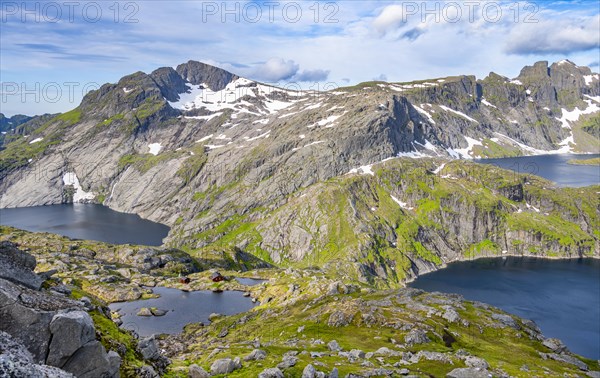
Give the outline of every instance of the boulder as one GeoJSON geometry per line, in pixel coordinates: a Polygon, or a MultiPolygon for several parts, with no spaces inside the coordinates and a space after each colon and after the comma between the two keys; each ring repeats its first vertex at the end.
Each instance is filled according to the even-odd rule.
{"type": "Polygon", "coordinates": [[[14,339],[7,333],[0,331],[0,377],[40,377],[49,378],[75,378],[72,374],[58,368],[45,365],[39,365],[34,362],[33,357],[23,344],[14,339]]]}
{"type": "Polygon", "coordinates": [[[150,311],[153,316],[162,316],[166,315],[168,311],[163,309],[152,307],[154,308],[150,308],[150,311]]]}
{"type": "Polygon", "coordinates": [[[483,369],[473,368],[456,368],[447,374],[445,378],[488,378],[489,376],[487,370],[483,369]]]}
{"type": "Polygon", "coordinates": [[[32,353],[34,362],[45,364],[51,338],[50,324],[54,316],[61,310],[81,310],[81,304],[77,302],[58,295],[52,295],[19,286],[4,279],[0,279],[0,331],[5,331],[24,345],[32,353]]]}
{"type": "Polygon", "coordinates": [[[62,367],[75,352],[86,344],[95,340],[95,330],[93,322],[88,313],[83,311],[74,311],[66,313],[60,313],[54,316],[50,324],[50,331],[52,334],[52,340],[49,346],[49,351],[46,363],[53,366],[62,367]]]}
{"type": "Polygon", "coordinates": [[[258,349],[254,349],[251,353],[244,357],[244,361],[250,361],[261,360],[265,359],[267,354],[265,351],[258,349]]]}
{"type": "Polygon", "coordinates": [[[138,342],[138,349],[142,356],[146,360],[154,360],[160,357],[160,353],[159,352],[157,343],[153,335],[149,337],[143,338],[138,342]]]}
{"type": "Polygon", "coordinates": [[[189,378],[209,378],[210,374],[207,372],[201,367],[195,364],[193,364],[189,366],[188,374],[189,378]]]}
{"type": "Polygon", "coordinates": [[[342,349],[339,345],[337,341],[335,340],[331,340],[327,345],[329,350],[335,352],[341,351],[342,349]]]}
{"type": "Polygon", "coordinates": [[[450,306],[447,306],[446,310],[442,316],[445,319],[450,322],[456,322],[460,320],[460,317],[456,310],[450,306]]]}
{"type": "Polygon", "coordinates": [[[77,350],[65,364],[62,368],[67,371],[73,373],[76,377],[81,378],[112,377],[118,376],[118,367],[115,375],[110,373],[114,371],[114,366],[111,366],[111,362],[104,348],[99,341],[95,340],[86,344],[77,350]]]}
{"type": "Polygon", "coordinates": [[[283,378],[284,376],[282,371],[278,368],[268,368],[259,373],[258,378],[283,378]]]}
{"type": "Polygon", "coordinates": [[[309,364],[303,369],[302,378],[316,378],[317,373],[315,368],[310,364],[309,364]]]}
{"type": "Polygon", "coordinates": [[[152,312],[149,308],[143,307],[142,306],[136,315],[138,316],[142,316],[147,317],[153,316],[152,312]]]}
{"type": "Polygon", "coordinates": [[[542,344],[543,345],[551,350],[556,353],[560,353],[567,350],[566,346],[558,339],[552,338],[548,338],[543,341],[542,344]]]}
{"type": "Polygon", "coordinates": [[[352,360],[353,359],[365,358],[365,352],[361,350],[357,349],[353,349],[349,352],[349,356],[352,360]]]}
{"type": "Polygon", "coordinates": [[[501,323],[506,326],[508,326],[519,331],[520,327],[514,319],[510,315],[502,314],[492,314],[492,318],[499,321],[501,323]]]}
{"type": "Polygon", "coordinates": [[[291,367],[295,366],[299,360],[298,357],[296,357],[292,355],[287,355],[287,354],[283,356],[282,362],[281,362],[276,366],[280,369],[284,370],[291,367]]]}
{"type": "MultiPolygon", "coordinates": [[[[546,357],[551,359],[557,361],[576,366],[578,368],[583,371],[588,371],[589,367],[583,362],[577,358],[571,355],[565,353],[557,354],[555,353],[545,354],[546,357]]],[[[542,356],[543,358],[543,353],[542,356]]]]}
{"type": "Polygon", "coordinates": [[[33,272],[36,265],[36,261],[35,257],[18,249],[15,244],[7,241],[0,242],[0,277],[7,280],[34,290],[39,290],[43,281],[43,279],[33,272]]]}
{"type": "Polygon", "coordinates": [[[473,356],[469,356],[465,357],[465,364],[469,367],[484,369],[488,369],[489,365],[487,361],[481,358],[473,356]]]}
{"type": "Polygon", "coordinates": [[[221,359],[214,361],[210,368],[213,375],[224,374],[228,374],[242,367],[238,357],[232,360],[233,359],[227,358],[221,359]]]}
{"type": "Polygon", "coordinates": [[[410,345],[421,344],[427,343],[431,341],[429,339],[427,336],[426,332],[420,329],[415,328],[410,331],[406,336],[405,334],[405,343],[410,345]]]}
{"type": "Polygon", "coordinates": [[[148,365],[144,365],[139,369],[138,374],[137,374],[139,378],[160,378],[159,374],[155,371],[153,367],[148,365]]]}

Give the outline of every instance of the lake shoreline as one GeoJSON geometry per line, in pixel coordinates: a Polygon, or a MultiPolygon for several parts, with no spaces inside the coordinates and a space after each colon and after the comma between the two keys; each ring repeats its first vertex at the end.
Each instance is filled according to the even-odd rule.
{"type": "Polygon", "coordinates": [[[529,258],[549,261],[560,260],[570,260],[589,259],[600,260],[600,255],[584,256],[573,257],[569,256],[551,256],[527,255],[518,254],[510,253],[499,255],[481,255],[464,259],[456,259],[448,262],[444,262],[440,268],[434,270],[430,270],[419,274],[403,282],[407,285],[415,281],[419,278],[428,274],[440,271],[445,269],[451,264],[464,262],[473,261],[484,259],[501,259],[506,257],[523,258],[529,258]]]}

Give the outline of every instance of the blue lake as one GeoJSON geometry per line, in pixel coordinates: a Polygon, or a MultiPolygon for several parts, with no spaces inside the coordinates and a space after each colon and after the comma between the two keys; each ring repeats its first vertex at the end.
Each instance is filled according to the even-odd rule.
{"type": "Polygon", "coordinates": [[[162,239],[166,237],[170,228],[164,225],[140,218],[138,215],[117,212],[105,206],[93,204],[64,204],[56,205],[18,208],[0,209],[0,224],[11,226],[34,232],[45,232],[54,233],[72,238],[100,241],[115,244],[137,244],[153,246],[158,246],[162,244],[162,239]]]}
{"type": "Polygon", "coordinates": [[[554,182],[559,186],[566,187],[579,187],[600,184],[600,165],[580,165],[568,164],[568,160],[573,160],[590,159],[600,157],[600,154],[586,155],[560,154],[562,155],[544,155],[510,158],[488,159],[477,159],[473,161],[484,164],[491,164],[505,169],[509,169],[519,173],[531,174],[540,176],[554,182]]]}
{"type": "Polygon", "coordinates": [[[536,321],[546,337],[560,338],[571,351],[589,358],[600,359],[600,259],[549,260],[533,258],[505,257],[507,258],[481,259],[449,264],[447,268],[423,275],[409,286],[429,291],[435,291],[460,294],[467,299],[488,303],[510,313],[536,321]]]}

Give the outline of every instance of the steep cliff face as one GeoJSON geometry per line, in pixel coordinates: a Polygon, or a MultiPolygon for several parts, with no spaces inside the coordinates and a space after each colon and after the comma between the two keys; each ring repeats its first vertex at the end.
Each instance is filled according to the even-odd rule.
{"type": "MultiPolygon", "coordinates": [[[[173,226],[168,242],[174,246],[186,246],[202,252],[211,244],[236,247],[278,263],[310,262],[317,250],[345,249],[344,258],[350,255],[354,270],[365,276],[385,277],[393,274],[390,267],[401,266],[398,282],[419,271],[432,269],[470,250],[571,255],[598,253],[597,236],[585,214],[563,219],[560,211],[584,206],[556,201],[565,196],[565,191],[543,188],[552,184],[515,182],[506,188],[493,187],[485,180],[474,181],[472,176],[488,169],[449,162],[445,169],[465,170],[469,173],[428,174],[443,162],[429,159],[422,163],[398,161],[376,166],[383,174],[369,175],[373,164],[400,157],[471,158],[481,156],[509,156],[549,152],[594,151],[600,146],[596,126],[600,105],[599,75],[566,60],[549,66],[545,61],[525,68],[514,81],[493,73],[481,81],[472,76],[449,77],[408,83],[372,82],[325,92],[299,92],[250,81],[215,67],[191,61],[174,68],[161,68],[149,74],[138,72],[88,94],[78,108],[37,124],[27,137],[13,135],[0,154],[0,207],[30,206],[75,201],[93,201],[173,226]],[[575,226],[557,238],[549,229],[563,229],[563,221],[575,226]],[[401,253],[402,258],[387,258],[387,254],[401,253]],[[386,212],[384,218],[371,208],[386,212]]],[[[588,189],[573,194],[573,200],[587,201],[588,189]]],[[[501,172],[488,180],[505,181],[501,172]]],[[[591,209],[583,213],[598,216],[591,209]]]]}

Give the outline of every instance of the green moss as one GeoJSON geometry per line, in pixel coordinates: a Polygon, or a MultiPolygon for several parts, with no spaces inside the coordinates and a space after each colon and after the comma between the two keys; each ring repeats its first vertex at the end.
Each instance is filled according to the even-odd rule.
{"type": "Polygon", "coordinates": [[[560,216],[552,215],[547,216],[539,213],[521,212],[523,213],[512,213],[508,219],[508,227],[512,230],[524,230],[534,234],[538,234],[542,238],[542,242],[558,241],[559,244],[564,247],[576,247],[585,245],[594,246],[594,240],[577,225],[564,219],[560,216]]]}
{"type": "Polygon", "coordinates": [[[595,114],[583,122],[582,126],[582,130],[598,139],[600,139],[600,114],[595,114]]]}
{"type": "Polygon", "coordinates": [[[469,258],[473,258],[481,255],[496,254],[500,253],[500,247],[495,243],[488,239],[482,241],[471,245],[465,252],[465,256],[469,258]]]}
{"type": "Polygon", "coordinates": [[[121,156],[118,162],[118,169],[121,171],[130,166],[134,167],[141,173],[145,173],[155,166],[167,161],[181,156],[181,152],[165,152],[157,155],[149,154],[128,154],[121,156]]]}
{"type": "Polygon", "coordinates": [[[124,114],[120,113],[118,113],[100,123],[99,126],[104,127],[110,126],[110,125],[116,121],[122,120],[124,118],[124,114]]]}
{"type": "Polygon", "coordinates": [[[195,178],[204,166],[208,158],[208,157],[203,147],[198,147],[200,148],[195,148],[194,155],[192,155],[186,159],[178,170],[177,175],[183,179],[185,185],[189,184],[193,178],[195,178]]]}
{"type": "Polygon", "coordinates": [[[111,320],[107,318],[102,314],[97,311],[92,311],[90,314],[94,322],[96,330],[100,335],[100,340],[103,346],[108,350],[118,351],[120,345],[125,347],[125,353],[121,355],[122,361],[120,370],[121,376],[127,377],[131,377],[135,376],[135,369],[144,365],[143,358],[136,351],[137,342],[135,338],[128,332],[121,329],[111,320]]]}
{"type": "Polygon", "coordinates": [[[68,125],[72,125],[79,122],[81,118],[81,112],[79,108],[77,108],[65,113],[64,113],[60,115],[55,118],[56,121],[62,121],[68,124],[68,125]]]}

